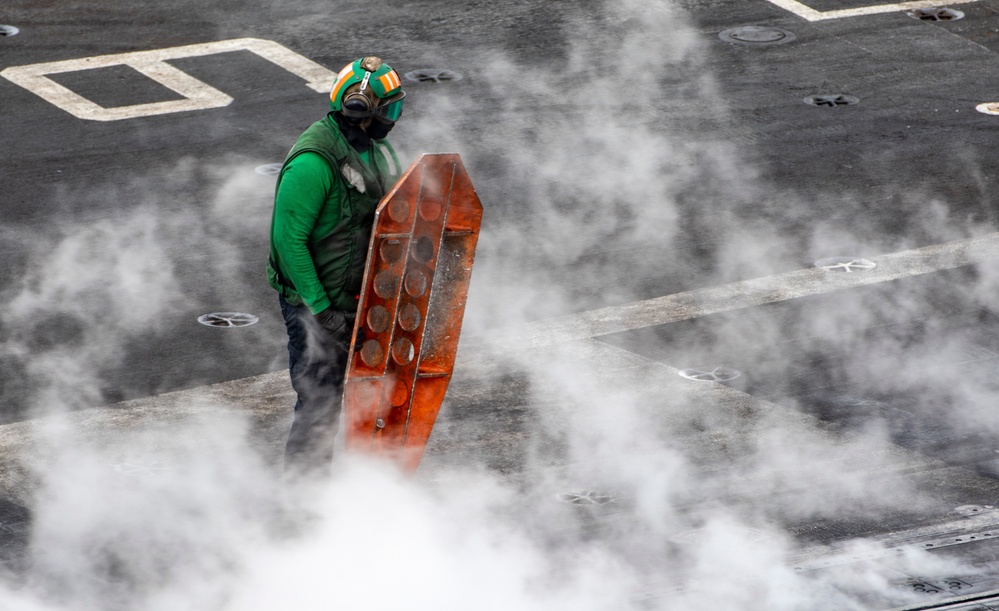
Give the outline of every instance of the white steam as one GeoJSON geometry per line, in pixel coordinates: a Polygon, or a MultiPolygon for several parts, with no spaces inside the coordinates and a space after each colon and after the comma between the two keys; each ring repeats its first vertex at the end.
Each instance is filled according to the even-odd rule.
{"type": "Polygon", "coordinates": [[[7,352],[26,359],[28,375],[48,382],[47,389],[36,397],[34,408],[44,411],[93,405],[101,396],[92,374],[103,366],[116,364],[120,355],[118,338],[147,331],[160,331],[164,314],[182,304],[182,293],[174,274],[173,264],[163,245],[152,209],[140,207],[126,217],[64,228],[51,252],[35,253],[40,262],[31,275],[23,278],[20,289],[7,303],[0,318],[3,327],[16,330],[5,346],[7,352]]]}
{"type": "MultiPolygon", "coordinates": [[[[66,413],[37,425],[25,461],[36,461],[28,574],[0,588],[0,609],[21,610],[492,609],[863,609],[870,591],[893,592],[901,575],[958,575],[967,568],[915,552],[880,563],[844,565],[838,572],[796,570],[791,561],[798,545],[786,526],[807,519],[871,517],[921,493],[916,485],[890,475],[909,457],[892,445],[889,428],[876,416],[844,434],[790,409],[723,388],[682,381],[673,368],[625,355],[601,342],[586,341],[527,354],[503,354],[495,369],[520,373],[515,393],[532,422],[516,452],[523,462],[513,473],[491,473],[480,465],[431,464],[424,479],[404,477],[385,465],[344,458],[330,486],[304,507],[285,500],[277,472],[247,418],[201,401],[109,430],[84,426],[85,416],[66,413]],[[602,491],[614,500],[593,512],[556,501],[558,492],[602,491]]],[[[497,50],[468,51],[479,106],[473,110],[430,91],[393,134],[410,150],[462,152],[486,209],[464,334],[486,334],[545,317],[667,292],[692,281],[721,282],[807,265],[792,255],[804,250],[818,257],[838,246],[877,253],[913,245],[848,230],[793,211],[808,237],[784,237],[778,211],[749,220],[741,207],[756,197],[755,170],[733,152],[720,133],[730,119],[702,59],[707,44],[672,6],[630,0],[572,14],[562,25],[566,48],[529,63],[497,50]],[[705,237],[710,254],[688,253],[687,231],[705,237]],[[712,114],[715,123],[691,130],[684,119],[712,114]]],[[[7,295],[0,324],[13,331],[5,347],[41,385],[33,404],[43,414],[91,406],[101,397],[100,371],[119,362],[124,344],[142,334],[170,332],[160,321],[191,314],[192,277],[219,283],[220,294],[251,282],[266,292],[261,261],[244,262],[240,245],[267,232],[270,195],[244,159],[234,159],[206,171],[190,160],[105,196],[138,203],[122,216],[62,228],[36,256],[24,281],[7,295]],[[209,182],[215,194],[199,214],[175,211],[156,185],[209,182]]],[[[793,368],[774,347],[789,326],[834,347],[864,340],[863,330],[919,309],[938,290],[931,285],[894,292],[885,302],[866,295],[844,297],[843,308],[824,318],[789,315],[782,320],[747,311],[740,322],[693,324],[704,346],[674,347],[675,358],[704,357],[721,341],[737,347],[770,372],[793,368]]],[[[951,239],[982,232],[949,217],[942,202],[914,221],[909,241],[951,239]]],[[[970,427],[996,397],[988,385],[968,383],[950,390],[956,417],[970,427]]],[[[928,366],[917,361],[878,361],[898,373],[880,391],[940,386],[918,375],[928,366]]],[[[999,283],[995,268],[983,268],[970,291],[973,303],[986,303],[999,283]]],[[[885,370],[846,370],[847,382],[884,382],[885,370]]],[[[881,346],[888,354],[903,355],[911,340],[888,335],[881,346]]],[[[878,546],[858,541],[851,549],[860,556],[878,546]]],[[[247,351],[276,348],[250,342],[247,351]]]]}

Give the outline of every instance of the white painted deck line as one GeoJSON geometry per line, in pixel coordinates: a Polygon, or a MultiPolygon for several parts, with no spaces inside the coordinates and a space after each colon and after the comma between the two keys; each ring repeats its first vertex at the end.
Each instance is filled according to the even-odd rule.
{"type": "MultiPolygon", "coordinates": [[[[497,330],[486,336],[467,335],[462,342],[456,369],[465,371],[452,380],[451,397],[466,375],[474,375],[475,367],[485,365],[491,351],[476,355],[483,343],[502,350],[521,350],[592,338],[617,332],[687,320],[715,313],[780,302],[806,296],[826,293],[899,279],[999,259],[999,232],[989,235],[869,258],[878,264],[874,270],[853,273],[833,272],[811,268],[704,289],[692,291],[530,323],[517,332],[507,329],[497,330]]],[[[240,388],[274,385],[287,393],[287,370],[284,370],[162,395],[166,397],[182,393],[192,395],[233,385],[240,388]]],[[[145,404],[156,399],[151,397],[128,402],[145,404]]]]}
{"type": "Polygon", "coordinates": [[[832,272],[817,268],[811,268],[692,291],[530,323],[520,334],[502,333],[505,337],[495,343],[500,346],[538,347],[697,318],[711,314],[767,304],[873,284],[999,259],[999,232],[984,236],[869,258],[878,265],[872,270],[857,272],[832,272]]]}
{"type": "Polygon", "coordinates": [[[922,0],[869,6],[829,11],[819,11],[795,0],[767,0],[773,4],[796,15],[809,21],[817,21],[861,16],[893,12],[907,11],[920,8],[938,8],[949,5],[974,3],[979,0],[922,0]]]}

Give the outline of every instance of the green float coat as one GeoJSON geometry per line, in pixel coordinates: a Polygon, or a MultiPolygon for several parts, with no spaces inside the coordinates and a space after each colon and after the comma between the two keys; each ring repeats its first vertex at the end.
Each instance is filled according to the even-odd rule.
{"type": "Polygon", "coordinates": [[[291,305],[306,304],[312,313],[318,313],[331,306],[340,310],[355,311],[363,274],[375,210],[381,197],[397,180],[400,170],[395,152],[386,140],[374,141],[366,153],[359,153],[348,144],[330,115],[309,127],[299,138],[287,156],[278,179],[271,228],[271,242],[268,278],[272,287],[283,293],[291,305]],[[345,178],[344,165],[354,169],[355,183],[363,179],[363,192],[345,178]]]}

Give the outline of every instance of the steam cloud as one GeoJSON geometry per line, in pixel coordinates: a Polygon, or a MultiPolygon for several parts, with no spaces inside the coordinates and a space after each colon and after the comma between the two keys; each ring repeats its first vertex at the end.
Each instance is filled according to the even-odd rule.
{"type": "MultiPolygon", "coordinates": [[[[361,608],[366,609],[863,609],[868,592],[893,588],[899,574],[960,574],[969,568],[919,553],[818,574],[794,570],[795,540],[783,526],[795,520],[877,515],[920,492],[902,480],[877,477],[895,466],[890,424],[874,413],[850,431],[832,431],[791,410],[760,401],[749,415],[710,406],[736,395],[679,385],[671,368],[627,359],[602,342],[556,347],[539,354],[497,354],[497,367],[532,372],[519,378],[533,421],[518,472],[500,475],[480,466],[431,465],[426,478],[405,479],[386,465],[344,458],[328,490],[286,516],[279,470],[253,442],[247,419],[197,402],[149,423],[127,422],[118,440],[77,427],[72,410],[100,402],[102,370],[120,361],[134,336],[170,332],[149,324],[191,311],[185,283],[193,268],[266,286],[240,258],[240,238],[263,234],[270,210],[245,159],[232,159],[204,177],[189,162],[108,196],[125,199],[152,181],[207,180],[218,194],[203,212],[212,224],[164,210],[162,201],[142,201],[126,218],[77,224],[45,239],[54,249],[38,253],[24,283],[8,293],[0,322],[9,333],[5,346],[32,379],[45,381],[31,402],[38,415],[59,414],[17,429],[31,435],[38,454],[32,528],[29,570],[0,583],[0,610],[361,608]],[[611,493],[616,499],[602,515],[555,502],[555,492],[574,486],[611,493]]],[[[723,137],[732,120],[703,61],[707,43],[671,5],[630,0],[564,14],[559,36],[566,42],[541,63],[498,50],[468,51],[478,106],[471,115],[444,93],[424,90],[393,136],[410,151],[461,151],[487,210],[463,333],[482,336],[550,316],[802,266],[801,252],[816,258],[838,247],[877,253],[913,246],[868,229],[849,230],[800,210],[789,192],[779,207],[765,201],[754,171],[723,137]],[[691,131],[682,120],[709,107],[718,123],[691,131]],[[788,218],[806,231],[784,236],[779,229],[788,218]]],[[[783,320],[746,311],[739,318],[687,325],[694,342],[672,348],[678,365],[733,349],[772,373],[794,365],[773,350],[787,324],[810,333],[819,349],[844,350],[865,340],[864,329],[940,306],[940,287],[953,291],[953,276],[888,292],[866,293],[840,301],[849,306],[820,319],[789,312],[783,320]]],[[[911,359],[913,339],[902,333],[879,339],[885,357],[874,370],[846,368],[843,375],[863,391],[949,398],[957,431],[979,424],[996,391],[984,384],[949,384],[964,371],[942,371],[945,388],[919,374],[939,358],[911,359]]],[[[951,240],[986,230],[948,217],[946,203],[937,202],[903,234],[914,242],[951,240]]],[[[997,284],[996,268],[981,268],[957,301],[983,308],[997,284]]],[[[859,540],[848,551],[862,556],[878,546],[859,540]]],[[[245,347],[282,356],[279,342],[245,347]]],[[[931,329],[919,343],[934,347],[944,336],[931,329]]]]}

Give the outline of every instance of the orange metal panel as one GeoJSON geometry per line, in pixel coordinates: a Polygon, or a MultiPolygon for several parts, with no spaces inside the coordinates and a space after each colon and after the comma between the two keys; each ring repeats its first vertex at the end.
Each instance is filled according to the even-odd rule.
{"type": "Polygon", "coordinates": [[[452,375],[482,212],[481,205],[458,154],[426,154],[417,159],[378,205],[344,387],[345,438],[348,451],[366,451],[390,457],[412,472],[418,467],[452,375]]]}

